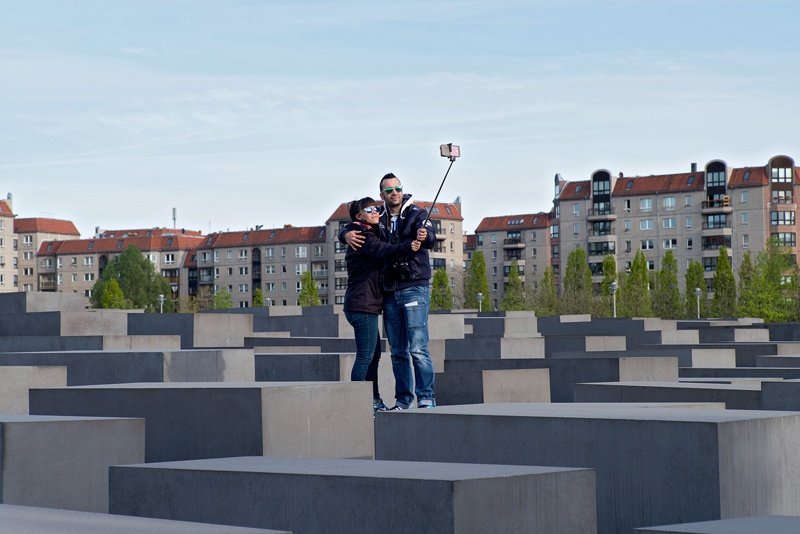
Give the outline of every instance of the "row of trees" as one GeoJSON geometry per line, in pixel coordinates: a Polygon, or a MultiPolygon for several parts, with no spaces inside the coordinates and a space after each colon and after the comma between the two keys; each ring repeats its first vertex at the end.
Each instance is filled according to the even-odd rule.
{"type": "MultiPolygon", "coordinates": [[[[562,277],[561,292],[556,286],[552,268],[548,267],[539,279],[523,285],[519,276],[516,261],[511,264],[501,310],[534,310],[539,316],[590,313],[596,317],[611,317],[615,299],[617,317],[658,317],[666,319],[693,318],[699,313],[701,317],[758,317],[770,322],[797,321],[800,317],[800,294],[798,290],[798,267],[795,258],[776,242],[772,242],[753,260],[748,250],[740,264],[738,285],[725,247],[720,248],[713,280],[713,294],[707,290],[704,267],[699,261],[691,260],[684,278],[682,292],[678,277],[677,262],[671,250],[666,251],[659,271],[648,271],[646,258],[640,250],[636,253],[629,272],[618,273],[614,256],[606,255],[603,262],[603,281],[598,285],[593,284],[585,250],[578,247],[570,253],[562,277]],[[616,295],[611,294],[613,282],[617,288],[616,295]],[[698,298],[696,288],[700,289],[698,298]]],[[[482,252],[474,252],[465,283],[465,308],[478,309],[478,294],[489,295],[485,259],[482,252]]],[[[437,280],[435,276],[432,295],[437,295],[437,280]]],[[[432,297],[431,309],[441,302],[432,297]]]]}
{"type": "MultiPolygon", "coordinates": [[[[161,309],[162,303],[159,299],[159,295],[171,295],[171,286],[156,270],[154,266],[137,247],[131,246],[106,265],[92,290],[91,303],[94,308],[143,309],[147,312],[153,312],[161,309]]],[[[163,299],[163,312],[179,311],[184,312],[194,312],[213,309],[227,309],[233,306],[232,295],[223,287],[215,293],[210,286],[202,286],[194,296],[180,299],[177,305],[169,298],[163,299]]],[[[306,271],[301,277],[302,290],[297,297],[301,306],[316,306],[321,304],[317,286],[310,271],[306,271]]],[[[264,306],[264,298],[260,287],[254,290],[253,306],[264,306]]]]}

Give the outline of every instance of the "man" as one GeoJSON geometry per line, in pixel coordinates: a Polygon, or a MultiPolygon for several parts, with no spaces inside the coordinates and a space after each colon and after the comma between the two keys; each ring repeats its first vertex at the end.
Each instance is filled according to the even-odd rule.
{"type": "MultiPolygon", "coordinates": [[[[434,370],[428,348],[428,317],[431,271],[428,251],[434,247],[436,238],[432,223],[427,219],[427,212],[410,201],[411,194],[404,194],[401,182],[394,174],[388,173],[380,180],[380,197],[384,202],[379,224],[381,239],[391,243],[398,243],[408,240],[418,239],[422,244],[419,250],[408,257],[385,265],[382,278],[384,293],[384,324],[391,351],[393,371],[396,387],[396,405],[390,410],[405,410],[413,407],[415,392],[418,408],[435,408],[434,389],[434,370]]],[[[357,232],[350,231],[339,235],[340,240],[355,248],[359,248],[363,239],[357,232]]]]}

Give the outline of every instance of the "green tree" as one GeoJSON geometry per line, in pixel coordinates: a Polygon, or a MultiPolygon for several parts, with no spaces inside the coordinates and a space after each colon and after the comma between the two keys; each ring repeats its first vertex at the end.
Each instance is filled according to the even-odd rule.
{"type": "Polygon", "coordinates": [[[262,307],[264,306],[264,302],[263,293],[261,289],[257,287],[254,291],[253,306],[256,307],[262,307]]]}
{"type": "Polygon", "coordinates": [[[708,298],[703,266],[698,260],[690,260],[685,277],[684,312],[686,318],[697,318],[697,298],[695,289],[700,288],[700,317],[708,317],[708,298]]]}
{"type": "Polygon", "coordinates": [[[649,290],[649,277],[646,260],[644,255],[641,251],[637,251],[631,266],[630,273],[621,277],[620,299],[618,305],[618,316],[627,317],[652,317],[651,304],[649,290]]]}
{"type": "Polygon", "coordinates": [[[740,317],[759,317],[759,312],[758,307],[757,284],[755,267],[752,261],[750,251],[747,251],[744,255],[739,268],[739,281],[738,294],[737,315],[740,317]]]}
{"type": "Polygon", "coordinates": [[[451,310],[453,299],[446,270],[445,268],[437,268],[434,274],[432,283],[430,305],[430,310],[451,310]]]}
{"type": "MultiPolygon", "coordinates": [[[[131,245],[118,256],[114,257],[105,267],[100,277],[93,287],[91,301],[93,307],[98,308],[107,299],[104,295],[111,279],[116,280],[123,294],[127,306],[133,309],[143,309],[147,312],[153,312],[159,310],[158,294],[171,295],[171,288],[168,282],[156,272],[155,268],[150,260],[145,257],[137,247],[131,245]]],[[[171,299],[167,298],[164,303],[164,312],[170,312],[174,310],[174,304],[171,299]]]]}
{"type": "Polygon", "coordinates": [[[533,308],[537,316],[553,316],[559,314],[559,309],[557,293],[553,271],[550,265],[544,271],[542,280],[537,285],[534,296],[533,308]]]}
{"type": "Polygon", "coordinates": [[[526,309],[525,292],[523,284],[519,275],[517,260],[513,259],[511,264],[508,276],[508,282],[507,282],[503,299],[501,303],[501,307],[502,311],[521,310],[526,309]]]}
{"type": "Polygon", "coordinates": [[[562,290],[562,308],[565,314],[577,314],[590,312],[592,308],[593,294],[591,272],[588,265],[586,251],[579,247],[570,252],[564,274],[562,290]]]}
{"type": "Polygon", "coordinates": [[[233,303],[231,295],[226,288],[222,288],[216,292],[213,297],[213,309],[229,309],[233,307],[233,303]]]}
{"type": "Polygon", "coordinates": [[[722,246],[720,249],[716,268],[714,276],[714,291],[712,303],[713,314],[718,317],[734,317],[736,314],[736,282],[730,262],[726,247],[722,246]]]}
{"type": "Polygon", "coordinates": [[[777,242],[773,240],[757,255],[755,283],[758,308],[758,317],[762,318],[767,322],[783,322],[796,320],[797,315],[796,306],[797,266],[785,247],[779,246],[777,242]]]}
{"type": "Polygon", "coordinates": [[[313,279],[311,271],[307,270],[300,274],[301,290],[298,296],[298,304],[303,307],[318,306],[322,304],[319,296],[317,284],[313,279]]]}
{"type": "Polygon", "coordinates": [[[483,294],[486,299],[488,299],[489,289],[486,271],[486,266],[484,254],[480,251],[475,251],[472,255],[471,261],[465,282],[464,307],[467,309],[479,309],[478,293],[483,294]]]}
{"type": "Polygon", "coordinates": [[[596,317],[612,317],[613,313],[613,299],[611,289],[611,284],[617,281],[618,276],[616,270],[616,262],[613,255],[609,254],[604,256],[602,265],[603,275],[603,280],[600,286],[600,298],[595,307],[593,315],[596,317]]]}
{"type": "Polygon", "coordinates": [[[678,272],[677,263],[672,250],[668,250],[663,258],[661,268],[657,275],[655,289],[653,292],[655,296],[653,308],[656,316],[665,319],[679,319],[683,314],[678,278],[678,272]]]}
{"type": "Polygon", "coordinates": [[[108,280],[99,303],[99,307],[102,308],[124,309],[128,308],[128,304],[125,299],[124,295],[116,279],[113,278],[108,280]]]}

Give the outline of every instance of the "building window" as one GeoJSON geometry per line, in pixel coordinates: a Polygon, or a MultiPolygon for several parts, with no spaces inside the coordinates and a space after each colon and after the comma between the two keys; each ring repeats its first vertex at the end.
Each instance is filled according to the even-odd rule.
{"type": "Polygon", "coordinates": [[[580,223],[574,223],[573,226],[573,234],[574,236],[578,236],[580,233],[580,223]]]}
{"type": "Polygon", "coordinates": [[[692,216],[686,216],[685,219],[685,227],[687,230],[691,230],[693,226],[693,223],[692,216]]]}
{"type": "Polygon", "coordinates": [[[655,261],[653,260],[646,260],[648,270],[651,271],[655,270],[655,261]]]}
{"type": "Polygon", "coordinates": [[[497,250],[493,250],[492,253],[492,260],[495,261],[497,260],[498,253],[497,250]]]}
{"type": "Polygon", "coordinates": [[[477,235],[476,238],[476,245],[478,246],[482,246],[483,244],[483,235],[477,235]]]}
{"type": "Polygon", "coordinates": [[[641,240],[641,250],[653,250],[654,248],[654,240],[641,240]]]}
{"type": "Polygon", "coordinates": [[[232,250],[228,250],[227,253],[227,258],[229,261],[233,259],[233,252],[232,250]]]}
{"type": "Polygon", "coordinates": [[[22,275],[25,276],[33,276],[33,268],[23,268],[23,272],[22,275]]]}
{"type": "Polygon", "coordinates": [[[265,286],[266,291],[270,292],[274,292],[275,290],[275,283],[273,282],[268,282],[270,283],[266,283],[265,286]]]}
{"type": "Polygon", "coordinates": [[[492,290],[493,292],[497,292],[498,290],[498,283],[494,282],[492,286],[492,290]]]}
{"type": "Polygon", "coordinates": [[[782,225],[795,225],[795,212],[789,211],[784,211],[782,212],[770,212],[771,226],[782,225]]]}
{"type": "Polygon", "coordinates": [[[677,228],[677,218],[675,217],[667,217],[669,218],[665,218],[662,220],[663,228],[666,229],[672,229],[677,228]]]}
{"type": "Polygon", "coordinates": [[[653,230],[654,228],[654,220],[652,219],[641,219],[640,222],[640,230],[653,230]]]}
{"type": "Polygon", "coordinates": [[[690,251],[693,249],[693,239],[691,238],[687,238],[687,250],[690,251]]]}
{"type": "Polygon", "coordinates": [[[555,224],[557,225],[552,225],[550,228],[550,238],[553,239],[558,239],[559,237],[559,225],[555,224]]]}
{"type": "Polygon", "coordinates": [[[774,183],[787,182],[791,182],[791,168],[771,168],[771,181],[774,183]]]}
{"type": "Polygon", "coordinates": [[[296,292],[299,293],[301,292],[302,288],[302,283],[299,281],[297,281],[296,284],[296,292]]]}
{"type": "Polygon", "coordinates": [[[652,210],[652,198],[645,198],[640,200],[640,211],[643,212],[651,212],[652,210]]]}
{"type": "Polygon", "coordinates": [[[164,263],[167,265],[173,265],[175,262],[175,256],[173,253],[169,253],[164,255],[164,263]]]}
{"type": "Polygon", "coordinates": [[[721,187],[725,185],[725,174],[722,170],[717,172],[711,172],[707,173],[707,187],[721,187]]]}
{"type": "Polygon", "coordinates": [[[249,267],[245,266],[239,268],[239,275],[248,275],[249,273],[249,267]]]}
{"type": "MultiPolygon", "coordinates": [[[[283,292],[287,291],[287,282],[281,282],[281,291],[283,292]]],[[[346,286],[345,287],[346,289],[346,286]]]]}
{"type": "Polygon", "coordinates": [[[227,276],[233,276],[233,267],[228,267],[227,270],[227,276]]]}
{"type": "Polygon", "coordinates": [[[624,220],[624,233],[630,233],[631,231],[631,220],[624,220]]]}
{"type": "MultiPolygon", "coordinates": [[[[776,241],[779,246],[792,247],[796,246],[796,233],[782,233],[772,233],[771,238],[776,241]]],[[[746,235],[747,234],[743,235],[743,240],[746,235]]],[[[749,244],[749,238],[748,241],[749,244]]]]}
{"type": "Polygon", "coordinates": [[[265,274],[275,274],[275,266],[273,265],[267,265],[265,268],[265,274]]]}
{"type": "Polygon", "coordinates": [[[208,263],[210,258],[210,253],[208,252],[202,252],[201,255],[201,262],[204,263],[208,263]]]}
{"type": "Polygon", "coordinates": [[[631,209],[631,201],[630,199],[627,199],[623,200],[623,209],[624,213],[630,213],[631,209]]]}
{"type": "Polygon", "coordinates": [[[270,247],[265,249],[265,257],[268,258],[273,258],[274,256],[274,249],[270,247]]]}
{"type": "Polygon", "coordinates": [[[74,273],[71,276],[71,281],[73,282],[77,282],[78,280],[78,275],[74,273]]]}
{"type": "Polygon", "coordinates": [[[630,241],[625,241],[625,251],[626,253],[630,253],[632,250],[632,242],[630,241]]]}
{"type": "Polygon", "coordinates": [[[324,255],[324,250],[323,245],[315,245],[314,248],[314,253],[315,257],[323,257],[324,255]]]}
{"type": "Polygon", "coordinates": [[[241,249],[240,248],[238,258],[239,256],[239,260],[247,260],[248,256],[248,250],[246,249],[241,249]]]}
{"type": "Polygon", "coordinates": [[[664,249],[676,249],[677,247],[677,240],[676,238],[672,238],[670,239],[665,239],[663,243],[664,247],[664,249]]]}
{"type": "Polygon", "coordinates": [[[30,235],[26,235],[24,236],[23,237],[23,246],[32,246],[33,244],[33,237],[30,235]]]}
{"type": "Polygon", "coordinates": [[[493,276],[497,276],[498,272],[498,268],[497,266],[493,266],[492,269],[492,274],[493,276]]]}
{"type": "Polygon", "coordinates": [[[87,266],[92,266],[94,263],[94,258],[89,256],[85,257],[84,258],[84,265],[87,266]]]}
{"type": "Polygon", "coordinates": [[[674,211],[676,206],[675,197],[664,197],[663,200],[663,209],[666,211],[674,211]]]}
{"type": "Polygon", "coordinates": [[[492,234],[491,237],[491,242],[492,244],[496,244],[497,242],[497,236],[496,234],[492,234]]]}
{"type": "Polygon", "coordinates": [[[94,273],[84,273],[84,282],[89,282],[94,281],[94,273]]]}
{"type": "Polygon", "coordinates": [[[308,270],[308,265],[306,264],[296,264],[295,271],[296,269],[296,275],[300,276],[301,275],[308,270]]]}
{"type": "Polygon", "coordinates": [[[23,260],[32,260],[33,258],[33,252],[27,251],[25,252],[23,252],[23,260]]]}
{"type": "Polygon", "coordinates": [[[308,254],[308,247],[306,246],[296,246],[295,249],[295,258],[307,258],[308,254]]]}
{"type": "Polygon", "coordinates": [[[574,217],[578,217],[580,214],[580,207],[579,203],[573,203],[573,215],[574,217]]]}
{"type": "Polygon", "coordinates": [[[741,222],[742,226],[749,226],[749,213],[742,213],[741,216],[741,222]]]}
{"type": "Polygon", "coordinates": [[[686,195],[685,198],[685,207],[691,207],[692,205],[692,195],[686,195]]]}
{"type": "Polygon", "coordinates": [[[245,283],[241,283],[243,284],[239,284],[239,292],[241,293],[245,293],[249,292],[249,284],[245,283]]]}
{"type": "MultiPolygon", "coordinates": [[[[743,234],[742,237],[742,248],[746,249],[749,248],[749,235],[747,234],[743,234]]],[[[794,244],[790,245],[793,246],[794,246],[794,244]]]]}
{"type": "Polygon", "coordinates": [[[219,252],[215,250],[214,253],[214,261],[215,263],[219,262],[219,252]]]}
{"type": "Polygon", "coordinates": [[[749,192],[747,191],[742,191],[741,194],[741,204],[743,205],[747,205],[748,203],[749,192]]]}
{"type": "Polygon", "coordinates": [[[214,268],[214,279],[219,279],[219,268],[214,268]]]}

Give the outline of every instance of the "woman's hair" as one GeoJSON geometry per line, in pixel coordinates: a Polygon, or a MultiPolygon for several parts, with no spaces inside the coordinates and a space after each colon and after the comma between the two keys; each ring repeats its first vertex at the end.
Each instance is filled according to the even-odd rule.
{"type": "Polygon", "coordinates": [[[352,221],[357,221],[357,215],[366,207],[372,206],[376,206],[375,200],[370,197],[365,197],[359,200],[355,200],[348,203],[348,210],[352,221]]]}

